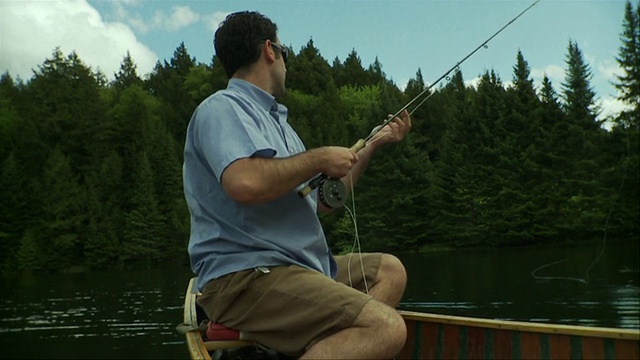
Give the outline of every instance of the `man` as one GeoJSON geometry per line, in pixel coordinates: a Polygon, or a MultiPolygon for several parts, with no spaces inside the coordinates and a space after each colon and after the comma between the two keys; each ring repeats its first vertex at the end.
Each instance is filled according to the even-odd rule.
{"type": "Polygon", "coordinates": [[[211,320],[228,327],[250,333],[255,340],[282,353],[303,358],[391,358],[400,350],[406,340],[406,325],[394,309],[400,300],[406,283],[406,273],[399,259],[387,254],[373,254],[332,257],[316,213],[330,210],[318,203],[316,190],[303,199],[296,194],[311,178],[320,173],[343,180],[349,190],[365,169],[374,151],[382,145],[402,140],[410,129],[410,118],[406,112],[387,126],[364,148],[356,154],[348,148],[330,146],[307,150],[287,121],[287,109],[275,100],[285,93],[287,50],[278,39],[276,25],[263,15],[251,11],[230,14],[216,32],[214,41],[216,53],[230,78],[227,88],[205,99],[194,112],[187,131],[184,166],[184,188],[191,215],[190,257],[193,270],[198,276],[198,286],[203,294],[199,302],[211,320]]]}

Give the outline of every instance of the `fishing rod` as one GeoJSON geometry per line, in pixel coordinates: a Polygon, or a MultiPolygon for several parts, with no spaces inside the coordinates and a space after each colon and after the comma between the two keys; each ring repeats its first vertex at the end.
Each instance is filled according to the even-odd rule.
{"type": "MultiPolygon", "coordinates": [[[[380,125],[375,127],[367,137],[359,140],[349,148],[355,153],[366,147],[367,143],[371,139],[387,125],[416,102],[442,80],[455,70],[459,70],[460,65],[472,56],[482,48],[488,48],[487,44],[494,38],[533,7],[542,0],[536,0],[492,35],[443,74],[394,114],[392,115],[380,125]]],[[[339,179],[331,178],[323,173],[314,178],[302,189],[297,193],[301,197],[306,197],[313,189],[318,188],[319,193],[319,197],[322,203],[330,208],[336,208],[344,205],[346,201],[347,195],[346,185],[339,179]]],[[[431,93],[412,109],[409,115],[413,114],[433,93],[431,93]]]]}

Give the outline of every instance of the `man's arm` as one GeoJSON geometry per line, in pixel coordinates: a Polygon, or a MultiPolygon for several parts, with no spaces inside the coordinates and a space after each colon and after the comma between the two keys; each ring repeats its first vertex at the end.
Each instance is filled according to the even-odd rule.
{"type": "Polygon", "coordinates": [[[339,178],[344,177],[358,160],[358,156],[348,148],[340,147],[322,147],[304,152],[287,158],[268,158],[254,157],[239,159],[228,166],[222,174],[221,183],[226,193],[232,198],[240,203],[255,204],[263,203],[277,199],[292,191],[299,185],[307,181],[317,174],[322,173],[339,178]]]}

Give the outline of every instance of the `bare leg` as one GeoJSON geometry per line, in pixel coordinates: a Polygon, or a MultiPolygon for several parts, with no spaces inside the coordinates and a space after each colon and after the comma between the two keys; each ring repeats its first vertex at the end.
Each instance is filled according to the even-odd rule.
{"type": "Polygon", "coordinates": [[[380,265],[377,276],[376,281],[369,290],[369,294],[376,299],[394,308],[398,305],[403,295],[406,285],[407,279],[407,275],[404,267],[400,260],[394,256],[389,254],[383,254],[381,258],[380,265]]]}
{"type": "Polygon", "coordinates": [[[311,346],[301,359],[380,359],[391,358],[399,352],[406,340],[406,326],[401,316],[392,308],[376,300],[371,300],[364,307],[352,326],[329,336],[317,342],[311,346]]]}
{"type": "Polygon", "coordinates": [[[338,332],[316,342],[311,345],[301,359],[366,359],[391,358],[399,352],[406,340],[406,326],[403,319],[395,310],[402,297],[406,285],[407,277],[403,264],[394,255],[383,254],[376,279],[369,289],[369,293],[374,299],[366,305],[351,327],[338,332]]]}

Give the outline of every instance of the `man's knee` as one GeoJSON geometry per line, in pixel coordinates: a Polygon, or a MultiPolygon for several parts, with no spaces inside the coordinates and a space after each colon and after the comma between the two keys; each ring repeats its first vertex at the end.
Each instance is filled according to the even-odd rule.
{"type": "Polygon", "coordinates": [[[404,266],[400,260],[396,256],[389,254],[383,254],[380,261],[380,266],[378,276],[381,280],[383,279],[390,281],[398,287],[399,291],[403,292],[406,285],[407,279],[407,275],[406,270],[404,266]]]}

